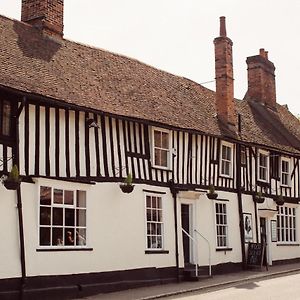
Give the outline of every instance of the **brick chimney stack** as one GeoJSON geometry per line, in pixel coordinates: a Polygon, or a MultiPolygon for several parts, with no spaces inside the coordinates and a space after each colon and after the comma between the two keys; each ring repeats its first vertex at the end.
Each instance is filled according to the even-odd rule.
{"type": "Polygon", "coordinates": [[[63,11],[64,5],[63,0],[22,0],[22,7],[21,20],[34,26],[40,29],[47,34],[53,36],[63,37],[63,11]]]}
{"type": "Polygon", "coordinates": [[[235,126],[237,122],[237,118],[235,106],[234,101],[233,71],[232,54],[232,46],[233,44],[230,38],[228,38],[226,32],[226,28],[225,17],[220,17],[220,36],[214,39],[215,51],[215,63],[216,85],[216,105],[218,117],[221,120],[226,124],[235,126]]]}
{"type": "Polygon", "coordinates": [[[248,66],[248,89],[244,99],[249,100],[256,101],[266,105],[272,109],[276,109],[276,98],[275,75],[275,67],[273,63],[268,59],[268,52],[260,48],[259,55],[248,57],[246,61],[248,66]]]}

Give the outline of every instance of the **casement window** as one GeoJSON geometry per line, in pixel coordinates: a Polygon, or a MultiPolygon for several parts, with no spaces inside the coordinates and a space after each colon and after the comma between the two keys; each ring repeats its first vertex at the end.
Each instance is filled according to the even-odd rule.
{"type": "Polygon", "coordinates": [[[226,143],[222,143],[221,148],[221,175],[228,177],[232,177],[233,161],[232,163],[233,157],[233,146],[230,144],[226,143]]]}
{"type": "Polygon", "coordinates": [[[267,181],[268,179],[268,157],[267,153],[261,152],[259,152],[258,157],[258,179],[262,181],[267,181]]]}
{"type": "Polygon", "coordinates": [[[285,158],[282,158],[281,161],[281,184],[284,186],[289,186],[290,182],[290,167],[289,160],[285,158]]]}
{"type": "Polygon", "coordinates": [[[9,137],[11,134],[11,123],[12,125],[11,112],[12,110],[11,105],[9,101],[3,100],[0,99],[0,136],[5,137],[9,137]]]}
{"type": "Polygon", "coordinates": [[[154,167],[166,168],[170,168],[170,134],[169,130],[165,130],[154,128],[153,131],[153,151],[154,167]]]}
{"type": "Polygon", "coordinates": [[[216,202],[215,205],[216,226],[216,240],[217,248],[224,248],[228,247],[228,231],[227,212],[227,204],[225,203],[216,202]]]}
{"type": "Polygon", "coordinates": [[[297,241],[296,233],[296,208],[287,207],[285,206],[278,206],[277,223],[277,238],[278,242],[288,243],[292,243],[297,241]]]}
{"type": "Polygon", "coordinates": [[[245,146],[241,146],[241,155],[240,159],[241,165],[246,165],[246,148],[245,146]]]}
{"type": "Polygon", "coordinates": [[[60,189],[47,186],[40,186],[39,207],[39,244],[42,248],[44,246],[51,247],[79,247],[86,246],[86,191],[60,189]]]}
{"type": "Polygon", "coordinates": [[[146,197],[146,249],[152,250],[159,249],[159,250],[163,249],[163,216],[162,201],[162,197],[160,196],[147,194],[146,197]]]}

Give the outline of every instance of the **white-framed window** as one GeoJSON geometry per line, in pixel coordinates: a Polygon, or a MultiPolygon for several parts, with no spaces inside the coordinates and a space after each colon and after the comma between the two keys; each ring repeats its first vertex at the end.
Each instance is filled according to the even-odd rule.
{"type": "Polygon", "coordinates": [[[7,137],[9,137],[11,134],[12,116],[12,109],[11,104],[9,101],[0,99],[0,136],[7,137]]]}
{"type": "Polygon", "coordinates": [[[277,238],[278,242],[289,243],[293,243],[297,241],[296,230],[296,207],[278,206],[277,223],[277,238]]]}
{"type": "Polygon", "coordinates": [[[86,191],[66,189],[55,188],[48,186],[40,186],[39,193],[39,247],[81,247],[86,246],[86,191]]]}
{"type": "Polygon", "coordinates": [[[232,177],[233,167],[233,148],[232,144],[222,142],[221,147],[221,175],[224,176],[228,177],[232,177]]]}
{"type": "Polygon", "coordinates": [[[161,196],[154,194],[146,194],[146,248],[150,250],[159,250],[163,249],[163,245],[164,241],[163,237],[164,231],[163,215],[162,198],[161,196]]]}
{"type": "Polygon", "coordinates": [[[264,152],[259,152],[258,155],[258,179],[261,181],[268,181],[268,176],[269,164],[268,153],[264,152]]]}
{"type": "Polygon", "coordinates": [[[216,226],[216,240],[217,248],[227,248],[228,246],[228,230],[227,209],[227,204],[223,202],[215,202],[215,214],[216,220],[215,218],[216,226]]]}
{"type": "Polygon", "coordinates": [[[157,167],[169,169],[170,167],[170,143],[171,145],[170,136],[170,131],[165,129],[153,128],[153,153],[154,167],[157,167]]]}
{"type": "Polygon", "coordinates": [[[246,165],[247,160],[246,147],[242,145],[241,148],[240,154],[241,153],[240,161],[242,165],[246,165]]]}
{"type": "Polygon", "coordinates": [[[281,184],[285,186],[289,186],[290,184],[290,163],[289,159],[281,157],[281,184]]]}

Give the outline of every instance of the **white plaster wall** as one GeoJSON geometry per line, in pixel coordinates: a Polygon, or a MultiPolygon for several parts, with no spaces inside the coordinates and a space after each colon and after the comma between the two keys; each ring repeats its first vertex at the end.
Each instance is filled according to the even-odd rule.
{"type": "Polygon", "coordinates": [[[15,191],[10,191],[6,190],[2,184],[0,184],[0,279],[5,278],[19,277],[21,274],[20,260],[19,241],[18,221],[17,202],[17,197],[15,191]]]}
{"type": "Polygon", "coordinates": [[[167,188],[155,188],[144,185],[136,185],[133,193],[127,195],[122,193],[117,183],[108,183],[89,185],[56,181],[43,179],[39,179],[37,184],[22,184],[24,220],[26,247],[27,276],[98,272],[150,267],[168,267],[176,265],[175,256],[175,251],[173,199],[167,188]],[[87,189],[87,247],[93,248],[93,251],[71,251],[37,252],[38,244],[38,183],[45,185],[54,183],[57,187],[75,189],[87,189]],[[167,192],[163,197],[164,222],[165,236],[165,250],[169,250],[169,254],[145,254],[146,245],[145,230],[145,198],[143,189],[167,192]]]}

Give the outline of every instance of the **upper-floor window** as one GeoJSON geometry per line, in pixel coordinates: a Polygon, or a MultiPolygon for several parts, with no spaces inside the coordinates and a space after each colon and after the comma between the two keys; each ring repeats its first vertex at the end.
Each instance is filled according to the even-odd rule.
{"type": "Polygon", "coordinates": [[[86,246],[86,192],[78,190],[70,190],[55,188],[47,186],[40,186],[39,213],[39,246],[58,247],[79,247],[86,246]]]}
{"type": "Polygon", "coordinates": [[[290,182],[289,181],[290,171],[289,160],[285,158],[282,158],[281,161],[281,184],[285,186],[288,186],[290,182]]]}
{"type": "Polygon", "coordinates": [[[258,179],[262,181],[267,181],[268,179],[268,157],[267,153],[259,152],[258,163],[258,179]]]}
{"type": "Polygon", "coordinates": [[[246,153],[246,148],[245,146],[241,146],[241,156],[240,161],[242,165],[246,165],[246,156],[247,158],[246,153]]]}
{"type": "Polygon", "coordinates": [[[157,128],[153,129],[153,148],[154,162],[154,166],[157,167],[170,168],[170,133],[168,130],[156,129],[157,128]]]}
{"type": "Polygon", "coordinates": [[[232,166],[233,168],[232,160],[233,156],[232,155],[233,151],[232,150],[232,146],[231,144],[223,143],[221,147],[221,175],[228,176],[226,177],[231,177],[232,175],[232,166]]]}
{"type": "Polygon", "coordinates": [[[226,203],[216,202],[215,205],[216,226],[216,233],[217,247],[219,248],[223,248],[228,247],[228,231],[227,212],[227,205],[226,203]]]}
{"type": "Polygon", "coordinates": [[[296,208],[289,207],[283,206],[279,206],[278,208],[277,221],[277,238],[278,242],[285,242],[290,243],[295,242],[297,241],[296,232],[296,208]]]}
{"type": "Polygon", "coordinates": [[[2,136],[6,137],[11,135],[11,105],[9,101],[0,99],[0,136],[2,136]]]}
{"type": "Polygon", "coordinates": [[[147,194],[146,197],[146,239],[147,240],[146,244],[146,248],[152,250],[159,249],[163,249],[163,216],[162,201],[162,197],[154,195],[147,194]]]}

